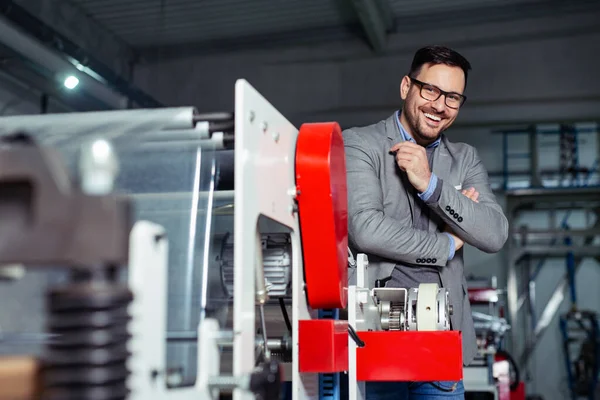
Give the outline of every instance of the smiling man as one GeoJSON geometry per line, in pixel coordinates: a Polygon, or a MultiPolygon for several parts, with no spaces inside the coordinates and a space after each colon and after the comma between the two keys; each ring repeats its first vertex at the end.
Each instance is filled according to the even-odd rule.
{"type": "MultiPolygon", "coordinates": [[[[417,287],[421,283],[437,283],[448,290],[452,308],[451,329],[463,331],[463,361],[467,366],[476,354],[476,341],[464,274],[463,247],[465,242],[487,253],[499,252],[508,236],[508,223],[490,188],[487,173],[475,149],[468,144],[451,142],[444,133],[455,121],[466,100],[465,92],[470,64],[463,56],[451,49],[440,46],[431,46],[417,50],[408,75],[403,77],[400,86],[400,96],[404,102],[402,109],[386,119],[370,126],[348,129],[343,132],[345,145],[348,186],[349,240],[351,251],[368,254],[372,288],[376,279],[383,279],[388,287],[417,287]]],[[[386,382],[367,384],[367,399],[464,399],[463,382],[386,382]]],[[[401,344],[389,350],[403,352],[401,344]]]]}

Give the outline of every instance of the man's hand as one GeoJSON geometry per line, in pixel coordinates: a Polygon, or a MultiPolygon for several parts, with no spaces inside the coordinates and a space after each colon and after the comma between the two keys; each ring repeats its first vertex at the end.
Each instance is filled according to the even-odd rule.
{"type": "Polygon", "coordinates": [[[479,202],[478,199],[479,193],[474,189],[476,188],[472,187],[469,189],[463,189],[461,193],[473,201],[477,203],[479,202]]]}
{"type": "Polygon", "coordinates": [[[425,192],[428,188],[431,175],[429,164],[425,148],[411,142],[406,141],[397,144],[392,147],[390,151],[395,153],[395,157],[397,164],[401,170],[405,171],[411,184],[421,193],[425,192]]]}
{"type": "Polygon", "coordinates": [[[449,234],[453,237],[454,241],[455,248],[455,252],[462,248],[464,245],[464,241],[456,235],[448,225],[445,226],[444,232],[448,233],[449,234]]]}

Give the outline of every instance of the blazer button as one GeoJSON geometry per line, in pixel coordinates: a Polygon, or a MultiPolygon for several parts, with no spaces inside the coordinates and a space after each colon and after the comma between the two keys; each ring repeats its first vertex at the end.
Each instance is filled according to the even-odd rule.
{"type": "Polygon", "coordinates": [[[427,261],[428,264],[431,264],[432,263],[432,259],[430,258],[428,258],[427,261]]]}
{"type": "Polygon", "coordinates": [[[458,218],[458,222],[462,222],[463,221],[463,217],[461,216],[459,217],[458,218]]]}
{"type": "Polygon", "coordinates": [[[437,259],[435,258],[433,258],[432,261],[432,263],[435,263],[433,264],[437,263],[437,259]]]}
{"type": "Polygon", "coordinates": [[[449,212],[450,215],[453,216],[455,215],[455,211],[452,209],[450,209],[449,212]]]}
{"type": "Polygon", "coordinates": [[[446,211],[450,211],[451,209],[452,208],[448,205],[447,207],[446,205],[446,211]]]}
{"type": "Polygon", "coordinates": [[[459,215],[460,214],[456,213],[453,215],[456,220],[459,216],[459,215]]]}
{"type": "Polygon", "coordinates": [[[424,261],[420,258],[416,260],[417,263],[421,263],[424,261]]]}

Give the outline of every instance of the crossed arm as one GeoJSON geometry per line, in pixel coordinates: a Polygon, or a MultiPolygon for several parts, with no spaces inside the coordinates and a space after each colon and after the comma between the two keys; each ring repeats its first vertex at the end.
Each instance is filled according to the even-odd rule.
{"type": "Polygon", "coordinates": [[[442,185],[438,198],[431,198],[424,202],[445,221],[452,232],[461,239],[482,251],[489,253],[496,253],[502,248],[508,237],[508,222],[500,206],[496,201],[489,184],[486,170],[477,154],[473,151],[473,157],[467,170],[467,175],[463,183],[464,191],[460,192],[451,186],[440,181],[437,183],[442,185]]]}

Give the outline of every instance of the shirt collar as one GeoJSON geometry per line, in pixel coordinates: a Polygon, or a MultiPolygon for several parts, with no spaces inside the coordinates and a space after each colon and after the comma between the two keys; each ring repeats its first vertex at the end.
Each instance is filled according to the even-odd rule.
{"type": "MultiPolygon", "coordinates": [[[[412,137],[404,128],[400,122],[400,111],[396,111],[396,122],[399,129],[403,138],[405,141],[409,141],[413,143],[417,143],[416,142],[412,137]]],[[[427,146],[427,148],[435,148],[435,147],[439,146],[441,139],[441,135],[437,140],[427,146]]]]}

